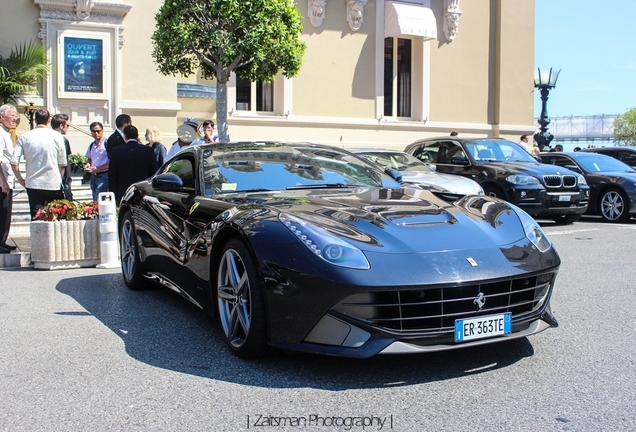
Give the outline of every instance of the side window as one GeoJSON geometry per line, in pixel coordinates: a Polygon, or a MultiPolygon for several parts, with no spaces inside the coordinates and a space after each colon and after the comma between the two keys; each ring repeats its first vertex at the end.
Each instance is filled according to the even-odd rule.
{"type": "Polygon", "coordinates": [[[558,157],[553,157],[552,164],[555,165],[559,166],[564,167],[568,165],[574,165],[574,163],[570,160],[568,158],[558,157]]]}
{"type": "Polygon", "coordinates": [[[429,144],[424,144],[415,151],[413,155],[419,159],[423,162],[429,164],[433,164],[437,163],[437,157],[439,150],[440,143],[427,143],[429,144]]]}
{"type": "Polygon", "coordinates": [[[168,166],[165,172],[176,174],[183,182],[183,187],[188,188],[195,188],[194,173],[193,162],[188,158],[182,158],[174,161],[168,166]]]}
{"type": "Polygon", "coordinates": [[[465,156],[462,147],[456,143],[451,141],[446,142],[440,143],[439,148],[437,155],[437,163],[442,164],[451,164],[454,156],[465,156]]]}
{"type": "Polygon", "coordinates": [[[625,151],[620,151],[619,153],[619,157],[618,159],[624,163],[632,166],[636,165],[636,153],[625,151]]]}
{"type": "Polygon", "coordinates": [[[466,155],[462,147],[458,144],[454,142],[448,142],[448,149],[446,157],[448,162],[446,163],[460,163],[460,160],[467,161],[466,155]]]}

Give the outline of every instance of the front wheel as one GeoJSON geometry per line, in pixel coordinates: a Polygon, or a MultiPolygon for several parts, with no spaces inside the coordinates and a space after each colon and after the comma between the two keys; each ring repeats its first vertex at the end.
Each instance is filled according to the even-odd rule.
{"type": "Polygon", "coordinates": [[[217,278],[217,293],[219,317],[227,344],[236,355],[243,358],[258,358],[268,355],[272,350],[268,344],[263,293],[256,266],[247,248],[243,242],[237,239],[231,239],[223,250],[218,267],[217,278]]]}
{"type": "Polygon", "coordinates": [[[134,224],[130,211],[123,216],[120,228],[121,266],[122,268],[122,274],[125,282],[128,287],[133,290],[142,289],[147,286],[147,282],[142,273],[142,268],[136,238],[134,224]]]}
{"type": "Polygon", "coordinates": [[[484,189],[484,193],[486,196],[495,197],[503,200],[507,200],[505,194],[502,189],[496,186],[487,186],[482,189],[484,189]]]}
{"type": "Polygon", "coordinates": [[[605,220],[609,222],[626,222],[629,218],[629,203],[625,195],[622,191],[615,189],[611,189],[604,192],[599,203],[599,212],[603,218],[605,220]]]}

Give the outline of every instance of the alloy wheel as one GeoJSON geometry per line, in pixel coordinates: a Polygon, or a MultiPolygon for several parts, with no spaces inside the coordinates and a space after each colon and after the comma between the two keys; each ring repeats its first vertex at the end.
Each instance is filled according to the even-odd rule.
{"type": "Polygon", "coordinates": [[[617,191],[613,190],[605,193],[602,198],[601,203],[601,211],[602,215],[606,220],[611,221],[617,221],[623,218],[625,211],[625,201],[621,193],[617,191]]]}
{"type": "Polygon", "coordinates": [[[121,229],[121,261],[123,274],[127,281],[132,281],[135,273],[135,257],[136,255],[134,239],[133,238],[134,234],[130,220],[126,219],[123,223],[121,229]]]}
{"type": "Polygon", "coordinates": [[[229,344],[236,349],[240,349],[245,343],[251,327],[251,293],[249,277],[242,258],[235,249],[227,249],[222,257],[219,269],[217,286],[220,321],[229,344]]]}

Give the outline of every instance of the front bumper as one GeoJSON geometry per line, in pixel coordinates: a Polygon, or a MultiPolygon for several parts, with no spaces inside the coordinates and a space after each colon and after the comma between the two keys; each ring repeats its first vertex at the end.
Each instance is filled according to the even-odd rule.
{"type": "Polygon", "coordinates": [[[582,214],[588,209],[589,201],[589,189],[572,191],[547,191],[543,189],[525,189],[519,188],[512,191],[513,197],[512,202],[534,217],[576,214],[582,214]]]}
{"type": "MultiPolygon", "coordinates": [[[[361,292],[343,297],[325,311],[298,341],[289,341],[273,338],[272,345],[285,349],[345,357],[366,358],[379,354],[392,354],[440,351],[498,342],[528,336],[559,325],[553,316],[549,304],[557,272],[555,268],[535,275],[518,275],[514,277],[474,283],[413,287],[399,289],[361,292]],[[512,333],[478,340],[456,343],[454,339],[455,320],[504,313],[512,312],[512,333]],[[476,310],[474,299],[481,296],[486,299],[483,309],[476,310]]],[[[308,312],[314,308],[308,307],[308,312]]]]}

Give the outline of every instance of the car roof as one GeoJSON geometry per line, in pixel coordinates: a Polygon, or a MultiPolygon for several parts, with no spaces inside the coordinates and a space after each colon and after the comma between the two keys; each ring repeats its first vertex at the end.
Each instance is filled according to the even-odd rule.
{"type": "Polygon", "coordinates": [[[610,147],[606,147],[588,148],[582,149],[579,151],[586,152],[595,152],[609,150],[607,151],[618,150],[625,150],[633,152],[636,152],[636,148],[629,146],[612,146],[610,147]]]}
{"type": "Polygon", "coordinates": [[[565,155],[574,158],[582,158],[595,157],[615,159],[610,156],[598,153],[592,152],[585,152],[579,151],[575,152],[543,152],[539,153],[539,156],[561,155],[565,155]]]}
{"type": "Polygon", "coordinates": [[[470,137],[448,136],[438,136],[436,137],[431,137],[423,138],[412,143],[407,146],[421,143],[433,141],[442,141],[440,140],[449,141],[458,141],[463,143],[470,141],[500,141],[513,142],[507,139],[496,137],[470,137]]]}
{"type": "Polygon", "coordinates": [[[348,149],[350,152],[358,154],[359,153],[389,153],[408,154],[404,152],[405,151],[394,149],[388,149],[366,148],[354,148],[352,149],[348,149]]]}

